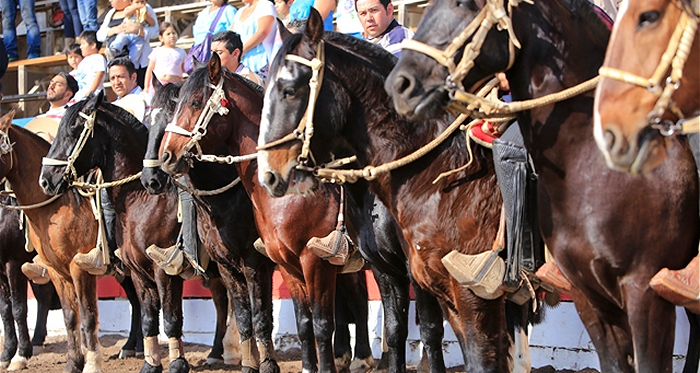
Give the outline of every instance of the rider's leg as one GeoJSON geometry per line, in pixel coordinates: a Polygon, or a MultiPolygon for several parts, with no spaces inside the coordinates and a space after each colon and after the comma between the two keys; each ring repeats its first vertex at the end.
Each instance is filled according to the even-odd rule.
{"type": "MultiPolygon", "coordinates": [[[[679,306],[685,307],[696,313],[700,313],[700,259],[697,255],[686,267],[680,270],[671,270],[664,268],[652,278],[650,285],[658,294],[672,303],[679,306]]],[[[690,134],[688,137],[698,169],[698,173],[700,177],[700,134],[690,134]]]]}

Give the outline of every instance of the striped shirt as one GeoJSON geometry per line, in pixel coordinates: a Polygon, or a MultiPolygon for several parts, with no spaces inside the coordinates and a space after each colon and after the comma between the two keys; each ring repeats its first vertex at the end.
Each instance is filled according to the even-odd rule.
{"type": "Polygon", "coordinates": [[[402,26],[394,19],[383,33],[379,36],[375,38],[368,38],[368,41],[378,45],[382,47],[393,54],[397,57],[401,57],[401,52],[400,43],[405,39],[411,39],[415,33],[409,29],[402,26]]]}

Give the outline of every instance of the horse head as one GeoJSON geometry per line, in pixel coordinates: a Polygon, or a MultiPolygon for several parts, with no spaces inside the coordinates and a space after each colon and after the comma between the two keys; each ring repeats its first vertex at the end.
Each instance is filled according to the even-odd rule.
{"type": "MultiPolygon", "coordinates": [[[[331,33],[324,35],[321,17],[313,8],[302,34],[289,35],[272,64],[270,78],[266,90],[258,142],[258,178],[272,196],[279,197],[287,193],[307,195],[318,188],[318,180],[313,174],[314,167],[346,155],[351,150],[340,134],[348,120],[346,113],[352,101],[341,83],[337,72],[341,70],[340,64],[347,63],[344,67],[350,69],[355,66],[370,64],[369,61],[358,59],[350,53],[344,55],[349,59],[330,67],[325,58],[326,53],[336,53],[339,47],[328,40],[344,36],[331,33]]],[[[393,67],[394,59],[387,53],[382,55],[385,59],[386,74],[393,67]]],[[[375,48],[378,53],[386,53],[379,48],[375,48]]],[[[366,43],[358,43],[358,48],[366,43]]]]}
{"type": "Polygon", "coordinates": [[[150,113],[146,117],[144,122],[149,128],[149,136],[141,178],[142,185],[147,189],[150,194],[158,194],[163,192],[169,182],[170,178],[160,167],[160,163],[158,155],[161,142],[165,132],[166,125],[172,121],[177,105],[180,90],[182,83],[177,83],[162,85],[154,75],[153,82],[155,93],[152,103],[152,108],[150,113]]]}
{"type": "Polygon", "coordinates": [[[671,135],[680,130],[680,119],[695,115],[700,108],[700,40],[698,34],[698,16],[693,14],[692,3],[675,0],[627,1],[618,15],[601,72],[602,78],[596,91],[594,133],[596,141],[610,167],[635,174],[646,172],[661,164],[665,159],[671,135]]]}
{"type": "Polygon", "coordinates": [[[227,125],[228,120],[237,115],[233,113],[227,115],[231,106],[227,92],[228,88],[227,83],[232,77],[232,73],[222,70],[221,62],[218,55],[214,54],[206,67],[195,70],[182,87],[180,97],[175,114],[165,129],[165,134],[160,145],[159,156],[161,167],[167,174],[184,174],[188,172],[190,167],[190,157],[210,151],[225,143],[232,131],[232,126],[227,125]],[[214,133],[213,135],[204,136],[208,133],[214,133]],[[193,154],[191,150],[198,153],[193,154]]]}
{"type": "Polygon", "coordinates": [[[385,82],[385,89],[392,96],[395,107],[400,114],[419,119],[434,118],[442,114],[450,102],[450,95],[453,89],[461,88],[469,90],[487,77],[507,69],[517,55],[519,43],[515,36],[509,13],[503,9],[509,4],[504,0],[435,0],[427,10],[412,40],[404,41],[402,54],[396,66],[385,82]],[[501,18],[495,18],[498,13],[501,18]]]}

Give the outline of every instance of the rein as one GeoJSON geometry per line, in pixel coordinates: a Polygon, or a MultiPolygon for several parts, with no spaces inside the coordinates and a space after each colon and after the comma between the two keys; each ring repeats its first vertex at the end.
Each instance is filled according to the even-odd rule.
{"type": "Polygon", "coordinates": [[[449,74],[444,85],[450,96],[451,103],[447,108],[453,111],[466,114],[476,118],[488,118],[509,116],[514,113],[548,105],[571,98],[595,88],[600,78],[596,77],[560,92],[529,100],[506,103],[495,100],[490,100],[468,92],[463,88],[462,81],[474,65],[474,62],[480,53],[481,47],[486,38],[487,34],[495,24],[499,30],[506,30],[508,34],[509,63],[504,71],[509,70],[513,65],[515,57],[515,48],[521,49],[521,44],[514,33],[511,19],[512,9],[522,2],[534,4],[534,0],[508,0],[508,11],[506,12],[501,0],[487,0],[486,4],[478,14],[450,44],[444,51],[412,39],[406,39],[401,44],[401,48],[412,50],[429,56],[448,69],[449,74]],[[459,50],[471,36],[472,41],[464,47],[463,56],[459,63],[455,65],[455,58],[459,50]]]}
{"type": "MultiPolygon", "coordinates": [[[[192,195],[199,196],[211,196],[220,194],[230,189],[240,183],[240,176],[228,184],[220,188],[213,190],[203,190],[191,188],[188,186],[180,183],[173,177],[172,179],[177,187],[184,190],[192,195]]],[[[161,163],[160,161],[151,159],[143,159],[143,167],[160,167],[161,163]]],[[[256,159],[258,154],[254,154],[255,157],[246,156],[237,158],[242,158],[247,157],[251,159],[256,159]]]]}
{"type": "Polygon", "coordinates": [[[308,163],[308,158],[310,151],[310,142],[314,132],[313,119],[314,111],[317,99],[321,89],[323,78],[323,69],[325,58],[324,42],[320,41],[317,47],[316,56],[311,60],[306,59],[296,55],[287,54],[284,59],[305,65],[312,69],[312,75],[309,81],[309,98],[306,110],[296,129],[291,133],[279,139],[257,147],[256,150],[266,150],[297,139],[302,140],[303,143],[301,152],[297,159],[300,166],[306,167],[308,163]]]}
{"type": "Polygon", "coordinates": [[[645,78],[631,73],[607,66],[601,67],[599,71],[601,76],[645,88],[658,98],[654,107],[647,117],[651,127],[658,130],[662,136],[669,137],[679,133],[693,133],[700,132],[700,115],[687,119],[672,99],[672,96],[680,86],[683,70],[693,44],[698,28],[699,19],[691,15],[688,9],[675,2],[682,10],[681,16],[668,44],[667,48],[655,70],[650,78],[645,78]],[[668,109],[680,120],[675,123],[661,118],[668,109]],[[665,86],[661,85],[665,78],[665,86]]]}

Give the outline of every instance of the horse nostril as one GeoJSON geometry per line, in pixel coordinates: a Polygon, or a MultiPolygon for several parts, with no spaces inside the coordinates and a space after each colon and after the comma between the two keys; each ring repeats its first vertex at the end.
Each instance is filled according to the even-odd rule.
{"type": "Polygon", "coordinates": [[[149,188],[152,190],[156,191],[160,190],[161,185],[160,184],[158,181],[159,180],[151,180],[151,182],[149,184],[149,188]]]}
{"type": "Polygon", "coordinates": [[[273,171],[266,171],[264,177],[264,181],[265,185],[266,185],[272,189],[274,189],[274,188],[278,181],[278,179],[273,171]]]}
{"type": "Polygon", "coordinates": [[[403,74],[397,74],[394,84],[394,89],[398,94],[402,95],[410,93],[413,85],[412,76],[407,76],[403,74]]]}
{"type": "Polygon", "coordinates": [[[608,130],[604,133],[605,146],[608,151],[612,150],[615,144],[615,135],[612,131],[608,130]]]}
{"type": "Polygon", "coordinates": [[[169,152],[167,151],[163,151],[163,153],[161,157],[161,164],[166,164],[169,160],[171,156],[169,152]]]}
{"type": "Polygon", "coordinates": [[[40,187],[45,190],[48,190],[49,184],[48,186],[48,181],[44,178],[40,178],[39,183],[40,187]]]}

